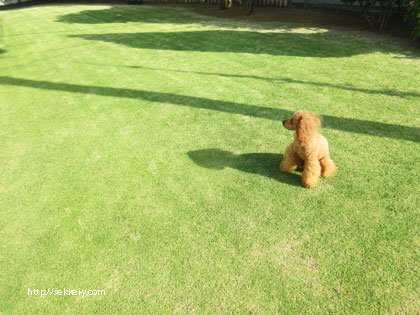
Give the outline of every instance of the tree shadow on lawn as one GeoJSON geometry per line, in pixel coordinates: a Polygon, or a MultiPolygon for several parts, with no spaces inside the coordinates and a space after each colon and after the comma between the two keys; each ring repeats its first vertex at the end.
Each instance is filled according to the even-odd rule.
{"type": "MultiPolygon", "coordinates": [[[[284,25],[275,25],[254,23],[247,23],[246,28],[257,30],[264,30],[264,32],[238,32],[226,30],[220,31],[190,32],[184,36],[180,35],[163,35],[169,33],[148,33],[157,38],[149,38],[143,34],[136,38],[136,34],[103,34],[79,35],[87,39],[114,42],[137,48],[164,49],[169,50],[186,50],[232,52],[263,53],[276,55],[331,57],[342,57],[378,51],[385,53],[401,53],[401,51],[393,50],[388,48],[375,46],[364,41],[359,41],[356,37],[351,38],[333,35],[327,32],[322,34],[295,34],[291,33],[296,26],[284,25]],[[168,43],[163,43],[158,40],[169,40],[171,36],[176,40],[185,40],[178,47],[168,43]],[[232,44],[242,42],[246,47],[232,48],[232,44]],[[280,39],[283,34],[283,43],[273,43],[272,40],[280,39]],[[235,35],[235,38],[231,38],[226,42],[222,41],[230,34],[235,35]],[[210,48],[213,44],[217,44],[217,48],[210,48]],[[269,30],[276,31],[272,33],[265,33],[269,30]],[[253,49],[248,46],[261,46],[253,49]],[[225,38],[213,39],[223,35],[225,38]],[[202,44],[206,48],[200,50],[202,44]],[[203,36],[210,35],[209,39],[203,36]],[[277,33],[281,30],[285,33],[277,33]],[[210,38],[210,44],[206,43],[210,38]],[[209,32],[220,32],[211,34],[209,32]]],[[[61,16],[55,21],[70,24],[93,24],[126,23],[187,24],[199,24],[205,26],[214,26],[221,27],[226,26],[232,29],[244,27],[244,24],[228,23],[224,21],[193,14],[171,7],[160,7],[158,11],[155,7],[112,6],[112,7],[100,10],[86,10],[61,16]]],[[[420,58],[419,53],[404,52],[405,56],[415,59],[420,58]]]]}
{"type": "Polygon", "coordinates": [[[164,23],[183,24],[209,24],[210,20],[204,17],[200,18],[190,14],[184,14],[184,11],[171,7],[158,7],[160,8],[144,6],[113,6],[108,8],[97,10],[84,10],[79,12],[67,14],[59,17],[56,21],[59,22],[71,24],[97,24],[120,23],[128,23],[132,22],[139,23],[153,23],[160,24],[164,23]]]}
{"type": "Polygon", "coordinates": [[[140,66],[112,65],[102,65],[100,66],[119,67],[124,67],[128,68],[149,70],[156,71],[172,72],[204,75],[220,77],[239,78],[262,80],[269,82],[281,82],[295,84],[311,85],[330,88],[341,89],[341,90],[359,92],[369,94],[378,94],[390,96],[403,97],[420,97],[420,93],[416,92],[406,92],[390,89],[375,90],[369,89],[358,88],[353,86],[347,86],[335,84],[319,82],[313,82],[291,79],[293,78],[265,77],[258,76],[252,75],[242,75],[222,73],[204,72],[200,72],[180,70],[160,68],[156,68],[140,66]]]}
{"type": "MultiPolygon", "coordinates": [[[[57,18],[56,22],[71,24],[118,24],[133,23],[156,24],[177,24],[227,27],[231,29],[244,28],[267,31],[268,29],[283,30],[292,30],[297,27],[301,27],[301,25],[296,26],[287,24],[247,23],[225,20],[193,12],[182,7],[166,6],[138,6],[117,5],[103,9],[86,10],[74,13],[65,14],[57,18]]],[[[316,30],[320,27],[308,26],[307,29],[312,30],[316,30]]]]}
{"type": "MultiPolygon", "coordinates": [[[[118,88],[82,85],[16,78],[5,76],[0,76],[0,85],[18,86],[57,91],[62,91],[75,93],[135,99],[156,103],[168,103],[173,105],[184,106],[194,108],[218,111],[222,112],[278,121],[291,117],[292,111],[283,109],[229,102],[198,97],[161,92],[156,92],[123,88],[118,88]]],[[[328,115],[322,115],[323,119],[324,127],[332,129],[355,133],[371,135],[379,137],[386,137],[407,140],[415,142],[420,142],[420,128],[349,118],[340,117],[328,115]]]]}
{"type": "Polygon", "coordinates": [[[191,160],[198,165],[205,168],[217,170],[222,170],[226,168],[232,168],[243,172],[260,175],[277,181],[296,186],[301,186],[301,178],[298,174],[280,172],[279,165],[284,155],[271,153],[262,153],[234,154],[234,153],[218,149],[205,149],[203,150],[191,151],[187,153],[191,160]]]}
{"type": "Polygon", "coordinates": [[[324,33],[307,34],[285,33],[265,33],[249,31],[217,30],[204,31],[166,32],[124,33],[86,34],[69,35],[69,37],[74,37],[82,39],[114,43],[140,49],[207,52],[230,53],[264,54],[278,56],[318,57],[318,58],[341,57],[347,57],[379,50],[378,48],[361,42],[356,45],[354,40],[349,40],[344,37],[340,37],[324,33]]]}

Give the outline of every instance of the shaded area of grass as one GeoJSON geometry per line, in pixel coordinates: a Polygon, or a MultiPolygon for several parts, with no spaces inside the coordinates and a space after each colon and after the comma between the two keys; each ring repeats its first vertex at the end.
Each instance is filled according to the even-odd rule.
{"type": "Polygon", "coordinates": [[[163,23],[175,23],[184,24],[193,22],[196,23],[202,23],[207,25],[213,23],[212,19],[202,17],[204,21],[190,16],[188,17],[180,10],[176,11],[176,9],[168,8],[162,8],[161,12],[156,12],[151,8],[147,7],[140,13],[131,6],[115,6],[104,9],[90,10],[83,10],[79,12],[67,14],[58,17],[56,21],[71,24],[97,24],[120,23],[154,23],[158,24],[163,23]],[[151,15],[150,12],[154,12],[151,15]]]}
{"type": "MultiPolygon", "coordinates": [[[[391,96],[404,97],[420,97],[420,93],[415,91],[411,92],[407,92],[390,89],[382,89],[380,90],[359,88],[355,86],[348,86],[323,82],[313,82],[309,81],[297,80],[292,78],[270,77],[266,77],[251,75],[230,74],[226,73],[214,73],[208,72],[188,71],[169,69],[158,68],[139,66],[112,65],[111,67],[126,67],[136,69],[141,69],[170,72],[187,73],[191,74],[192,73],[209,76],[223,77],[232,78],[236,78],[253,79],[266,81],[271,83],[274,82],[295,83],[305,85],[332,88],[347,91],[357,92],[369,94],[374,94],[391,96]]],[[[111,66],[109,65],[103,65],[106,66],[111,66]]]]}
{"type": "Polygon", "coordinates": [[[210,31],[158,32],[136,33],[120,33],[98,34],[74,35],[74,37],[90,40],[116,43],[134,48],[158,50],[189,51],[230,53],[265,54],[279,56],[292,56],[326,58],[331,57],[348,57],[354,55],[367,53],[375,51],[372,46],[360,45],[356,45],[345,40],[336,38],[339,43],[332,49],[329,42],[332,36],[327,33],[304,34],[276,33],[265,33],[245,31],[217,30],[210,31]],[[229,41],[229,45],[224,44],[229,41]]]}
{"type": "Polygon", "coordinates": [[[147,70],[179,73],[192,74],[196,74],[208,76],[232,78],[250,79],[261,80],[271,83],[275,82],[286,83],[293,83],[311,86],[326,87],[345,91],[365,93],[368,94],[401,97],[405,98],[408,97],[420,98],[420,93],[416,91],[409,92],[392,89],[382,89],[380,90],[360,88],[356,86],[348,85],[349,86],[322,82],[314,82],[301,80],[297,80],[292,78],[271,77],[267,77],[252,75],[247,75],[223,73],[193,71],[169,69],[131,65],[115,65],[97,64],[89,62],[85,62],[86,65],[94,65],[113,68],[118,67],[147,70]]]}
{"type": "Polygon", "coordinates": [[[205,149],[203,150],[191,151],[187,154],[196,164],[202,167],[218,170],[222,170],[227,167],[242,171],[247,173],[256,174],[285,183],[297,186],[301,186],[301,181],[298,175],[280,172],[279,165],[283,157],[281,154],[267,153],[256,153],[236,154],[231,152],[218,149],[205,149]]]}
{"type": "MultiPolygon", "coordinates": [[[[108,96],[122,98],[130,98],[152,102],[167,103],[175,105],[218,111],[228,113],[279,121],[289,118],[293,113],[292,111],[281,109],[208,99],[197,97],[167,93],[128,89],[94,86],[86,86],[74,84],[52,82],[0,76],[0,84],[5,85],[18,86],[49,90],[108,96]]],[[[323,127],[350,132],[420,142],[420,128],[363,120],[327,115],[323,115],[323,127]]]]}

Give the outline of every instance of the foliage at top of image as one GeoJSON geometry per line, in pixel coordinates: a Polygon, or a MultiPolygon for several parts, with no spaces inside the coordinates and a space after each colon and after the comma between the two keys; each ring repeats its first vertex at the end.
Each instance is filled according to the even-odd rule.
{"type": "Polygon", "coordinates": [[[391,17],[393,13],[395,6],[400,4],[402,0],[342,0],[342,2],[349,4],[355,4],[359,3],[360,7],[361,7],[363,16],[368,23],[371,28],[380,31],[385,30],[389,23],[391,17]]]}
{"type": "Polygon", "coordinates": [[[412,36],[414,40],[420,38],[420,0],[411,0],[408,4],[407,14],[405,18],[406,21],[411,20],[415,25],[413,32],[412,31],[412,36]]]}

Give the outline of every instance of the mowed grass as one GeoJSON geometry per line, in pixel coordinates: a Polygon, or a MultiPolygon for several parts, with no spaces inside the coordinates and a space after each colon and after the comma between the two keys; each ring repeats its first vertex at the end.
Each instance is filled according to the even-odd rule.
{"type": "Polygon", "coordinates": [[[4,314],[32,313],[230,313],[418,313],[420,309],[420,177],[420,53],[403,42],[375,35],[291,25],[250,23],[220,20],[195,14],[191,9],[170,7],[57,5],[33,7],[0,12],[2,26],[0,58],[0,310],[4,314]],[[329,141],[331,154],[340,171],[334,178],[322,179],[313,190],[301,187],[301,173],[283,174],[278,169],[285,147],[293,140],[293,132],[283,129],[281,121],[302,108],[323,115],[323,132],[329,141]],[[106,296],[28,296],[28,289],[106,290],[106,296]]]}

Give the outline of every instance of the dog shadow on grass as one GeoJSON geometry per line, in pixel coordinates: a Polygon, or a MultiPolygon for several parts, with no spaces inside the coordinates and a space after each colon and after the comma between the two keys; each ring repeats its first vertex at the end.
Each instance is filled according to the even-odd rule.
{"type": "Polygon", "coordinates": [[[216,170],[222,170],[226,168],[232,168],[243,172],[260,175],[277,181],[296,186],[301,186],[301,178],[297,174],[291,173],[284,173],[279,170],[279,165],[283,158],[283,154],[267,153],[258,153],[236,154],[231,152],[218,149],[206,149],[202,150],[191,151],[187,153],[191,160],[198,165],[205,168],[216,170]]]}

